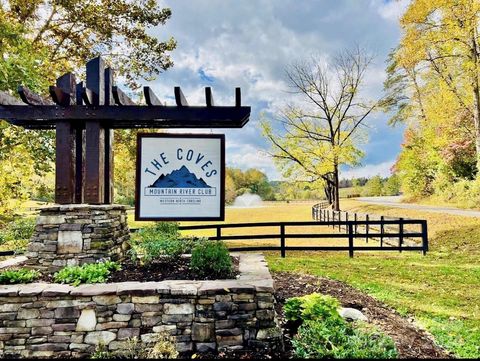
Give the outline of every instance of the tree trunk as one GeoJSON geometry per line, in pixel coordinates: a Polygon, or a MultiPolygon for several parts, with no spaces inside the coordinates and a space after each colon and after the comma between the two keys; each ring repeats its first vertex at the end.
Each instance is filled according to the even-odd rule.
{"type": "Polygon", "coordinates": [[[474,116],[475,138],[477,173],[480,169],[480,96],[478,66],[478,43],[477,45],[475,34],[473,34],[472,39],[472,46],[471,50],[472,56],[472,60],[474,64],[474,72],[472,81],[474,100],[474,110],[473,112],[474,116]]]}
{"type": "Polygon", "coordinates": [[[333,182],[334,180],[333,189],[334,197],[333,210],[338,211],[340,211],[339,194],[339,182],[338,165],[339,164],[335,163],[334,168],[334,177],[333,182]]]}

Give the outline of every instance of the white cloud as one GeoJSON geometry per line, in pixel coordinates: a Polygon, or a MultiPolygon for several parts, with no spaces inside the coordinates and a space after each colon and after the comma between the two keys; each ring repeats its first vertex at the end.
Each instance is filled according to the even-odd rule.
{"type": "MultiPolygon", "coordinates": [[[[183,0],[164,0],[161,4],[172,8],[172,17],[165,25],[151,31],[163,40],[173,35],[179,46],[173,53],[174,67],[159,76],[157,80],[149,84],[160,98],[170,105],[174,105],[173,86],[181,86],[190,105],[205,105],[204,86],[212,86],[215,105],[232,105],[234,101],[234,87],[242,87],[242,104],[252,106],[251,120],[243,129],[203,129],[199,130],[181,129],[174,132],[226,133],[227,164],[245,169],[255,167],[263,170],[271,180],[281,178],[271,159],[261,154],[270,147],[258,129],[259,113],[264,112],[272,114],[287,102],[297,102],[296,97],[289,93],[284,71],[286,66],[296,60],[308,59],[312,54],[327,59],[336,52],[356,43],[370,47],[378,56],[366,79],[365,92],[366,97],[377,97],[381,93],[384,76],[384,60],[389,50],[395,46],[399,35],[397,20],[408,2],[404,0],[398,1],[373,0],[369,2],[354,0],[313,0],[302,2],[291,0],[254,0],[246,1],[224,0],[198,0],[194,2],[183,0]]],[[[392,142],[393,150],[389,148],[382,152],[369,152],[366,162],[378,165],[393,158],[398,150],[392,142]]],[[[374,145],[392,136],[384,132],[381,136],[374,133],[370,140],[374,145]]],[[[375,120],[375,124],[386,123],[384,118],[375,120]]]]}
{"type": "Polygon", "coordinates": [[[374,176],[379,175],[383,177],[387,177],[391,175],[391,171],[390,170],[394,164],[396,160],[392,160],[384,162],[377,164],[368,164],[362,167],[350,169],[345,171],[340,171],[340,179],[348,179],[364,177],[369,178],[374,176]]]}
{"type": "Polygon", "coordinates": [[[380,0],[382,4],[378,4],[378,11],[381,17],[391,21],[398,21],[405,11],[407,7],[411,1],[409,0],[380,0]]]}

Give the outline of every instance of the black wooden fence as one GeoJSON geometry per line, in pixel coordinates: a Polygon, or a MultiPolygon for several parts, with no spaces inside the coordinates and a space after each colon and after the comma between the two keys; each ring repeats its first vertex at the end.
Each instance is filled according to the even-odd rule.
{"type": "Polygon", "coordinates": [[[179,230],[215,230],[217,235],[206,237],[211,240],[218,240],[227,241],[271,239],[276,239],[280,242],[278,246],[259,245],[255,246],[229,247],[230,251],[280,251],[281,256],[285,257],[287,251],[348,251],[350,258],[357,251],[422,251],[424,255],[428,250],[427,224],[425,220],[418,220],[406,219],[404,220],[383,220],[382,225],[400,225],[400,231],[393,233],[363,233],[358,231],[358,226],[369,226],[382,224],[377,220],[343,220],[329,220],[298,222],[272,222],[254,223],[220,224],[180,226],[179,230]],[[348,245],[315,246],[297,246],[287,245],[287,239],[348,239],[348,245]],[[255,234],[229,235],[224,235],[222,231],[226,229],[249,228],[257,228],[260,227],[277,227],[277,232],[265,234],[255,234]],[[374,245],[356,245],[354,241],[360,239],[378,238],[387,237],[398,237],[398,244],[394,245],[383,243],[378,243],[374,245]],[[347,233],[332,233],[312,232],[316,227],[346,227],[347,233]],[[311,233],[298,233],[288,232],[288,227],[307,227],[311,233]],[[402,227],[408,224],[420,226],[421,232],[408,232],[402,227]],[[407,245],[403,242],[406,237],[420,240],[419,244],[407,245]]]}

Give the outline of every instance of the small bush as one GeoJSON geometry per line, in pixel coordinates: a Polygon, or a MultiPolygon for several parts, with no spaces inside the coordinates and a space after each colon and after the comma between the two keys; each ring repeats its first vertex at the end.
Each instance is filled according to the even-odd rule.
{"type": "Polygon", "coordinates": [[[372,327],[360,326],[355,327],[347,323],[341,319],[329,319],[323,320],[306,320],[300,327],[292,342],[294,348],[295,356],[302,358],[340,358],[345,359],[368,358],[395,358],[398,356],[393,340],[372,327]]]}
{"type": "Polygon", "coordinates": [[[28,240],[32,237],[35,227],[35,218],[19,218],[7,224],[4,228],[0,230],[0,243],[6,243],[4,242],[23,240],[28,240]]]}
{"type": "Polygon", "coordinates": [[[198,243],[192,251],[191,261],[190,265],[192,270],[197,273],[201,277],[226,278],[232,275],[233,271],[233,267],[229,252],[225,244],[220,241],[204,241],[198,243]]]}
{"type": "Polygon", "coordinates": [[[315,293],[303,296],[291,298],[286,301],[284,307],[285,318],[290,321],[307,320],[315,320],[338,319],[341,317],[338,312],[340,304],[337,299],[328,295],[324,295],[315,293]]]}
{"type": "Polygon", "coordinates": [[[144,242],[139,245],[142,250],[144,263],[148,263],[162,256],[171,257],[176,257],[184,253],[184,246],[181,240],[175,239],[160,239],[162,240],[150,241],[144,242]]]}
{"type": "Polygon", "coordinates": [[[140,241],[144,242],[161,240],[162,239],[176,239],[180,237],[180,234],[178,228],[178,222],[158,222],[153,225],[142,228],[138,231],[138,236],[140,241]]]}
{"type": "Polygon", "coordinates": [[[112,271],[116,271],[122,269],[118,263],[109,261],[90,264],[85,264],[81,266],[67,266],[54,274],[54,281],[58,283],[67,283],[76,286],[82,283],[100,283],[105,282],[112,271]]]}
{"type": "Polygon", "coordinates": [[[23,269],[16,270],[7,270],[0,272],[0,284],[9,284],[28,283],[32,282],[40,276],[39,272],[35,270],[23,269]]]}

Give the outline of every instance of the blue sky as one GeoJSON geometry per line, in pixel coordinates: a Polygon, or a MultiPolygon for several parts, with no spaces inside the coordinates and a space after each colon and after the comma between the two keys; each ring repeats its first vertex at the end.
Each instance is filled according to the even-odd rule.
{"type": "MultiPolygon", "coordinates": [[[[290,63],[316,55],[326,59],[346,47],[358,44],[366,48],[376,56],[366,80],[365,91],[372,96],[380,96],[385,75],[385,60],[389,51],[397,45],[400,37],[398,20],[409,0],[394,1],[378,0],[254,0],[244,1],[222,0],[166,0],[159,3],[172,9],[172,17],[165,25],[151,31],[162,40],[172,36],[177,40],[177,48],[173,53],[174,66],[149,84],[159,96],[170,104],[174,105],[173,86],[180,86],[191,105],[205,104],[203,87],[211,85],[216,105],[234,105],[234,87],[242,87],[242,104],[252,106],[250,122],[242,129],[216,129],[211,132],[226,133],[227,166],[245,169],[253,167],[261,169],[273,180],[282,178],[265,152],[270,147],[261,134],[259,127],[260,114],[273,114],[290,99],[284,69],[290,63]]],[[[369,120],[369,139],[362,147],[366,154],[360,168],[342,170],[341,177],[382,175],[386,176],[399,151],[403,135],[403,127],[392,128],[386,124],[387,115],[378,114],[369,120]]]]}

